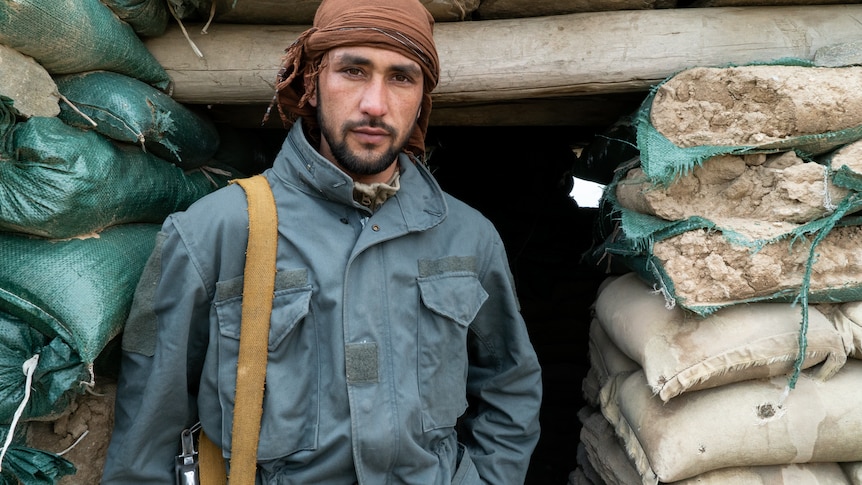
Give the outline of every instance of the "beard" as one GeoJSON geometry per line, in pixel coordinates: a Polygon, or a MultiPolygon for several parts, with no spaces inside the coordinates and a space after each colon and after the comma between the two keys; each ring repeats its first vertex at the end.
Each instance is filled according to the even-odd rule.
{"type": "Polygon", "coordinates": [[[374,175],[382,172],[390,166],[396,159],[404,144],[401,140],[396,140],[397,132],[394,128],[374,118],[362,121],[344,123],[336,137],[335,129],[327,124],[322,116],[318,116],[322,135],[327,141],[331,151],[336,160],[346,171],[358,175],[374,175]],[[369,127],[385,129],[393,140],[400,142],[391,144],[383,153],[377,154],[369,150],[355,151],[348,146],[346,139],[348,132],[356,127],[369,127]]]}
{"type": "MultiPolygon", "coordinates": [[[[346,121],[340,128],[333,125],[324,113],[322,96],[318,93],[317,119],[322,139],[326,140],[333,155],[340,166],[348,172],[357,175],[375,175],[384,171],[393,163],[408,141],[408,137],[399,134],[397,129],[377,118],[368,118],[358,121],[346,121]],[[349,131],[359,127],[371,127],[385,130],[393,142],[383,153],[378,154],[372,151],[371,146],[367,149],[353,150],[348,146],[347,137],[349,131]]],[[[415,127],[415,121],[406,133],[411,134],[415,127]]]]}

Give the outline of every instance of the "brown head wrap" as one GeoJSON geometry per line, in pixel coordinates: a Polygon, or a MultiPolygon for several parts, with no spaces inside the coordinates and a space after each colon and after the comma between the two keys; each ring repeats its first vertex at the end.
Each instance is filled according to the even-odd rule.
{"type": "Polygon", "coordinates": [[[308,104],[308,99],[314,92],[323,55],[332,48],[357,45],[384,48],[397,52],[416,61],[422,68],[424,76],[424,91],[420,114],[416,126],[407,143],[405,149],[420,158],[425,151],[424,142],[431,109],[431,91],[436,87],[439,77],[439,61],[433,38],[433,18],[425,7],[417,0],[323,0],[317,11],[312,27],[301,34],[299,38],[285,50],[281,69],[276,79],[276,93],[273,99],[286,126],[291,126],[298,117],[303,117],[303,125],[314,143],[319,143],[319,130],[315,108],[308,104]]]}

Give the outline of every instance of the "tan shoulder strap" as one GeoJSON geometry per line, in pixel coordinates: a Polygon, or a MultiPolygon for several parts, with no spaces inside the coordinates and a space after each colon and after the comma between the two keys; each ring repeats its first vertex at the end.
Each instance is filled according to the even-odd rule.
{"type": "MultiPolygon", "coordinates": [[[[244,275],[240,341],[232,434],[232,453],[230,465],[230,485],[254,485],[255,481],[258,447],[268,352],[267,348],[275,278],[278,229],[275,201],[267,179],[261,175],[234,181],[245,190],[248,200],[249,234],[244,275]]],[[[207,445],[202,434],[200,455],[202,485],[219,485],[225,483],[223,458],[219,449],[211,442],[207,445]],[[215,450],[216,457],[203,456],[207,446],[215,450]],[[212,458],[222,462],[210,465],[212,458]]]]}

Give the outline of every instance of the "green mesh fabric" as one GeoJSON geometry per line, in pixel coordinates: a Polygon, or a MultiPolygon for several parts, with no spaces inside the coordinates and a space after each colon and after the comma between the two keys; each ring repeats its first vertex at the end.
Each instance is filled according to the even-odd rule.
{"type": "Polygon", "coordinates": [[[167,0],[168,3],[180,19],[188,19],[195,20],[205,18],[208,14],[212,3],[211,0],[167,0]]]}
{"type": "Polygon", "coordinates": [[[153,248],[160,224],[124,224],[110,227],[97,236],[85,239],[51,240],[0,232],[0,310],[21,320],[48,337],[58,337],[69,345],[84,363],[92,363],[110,339],[119,334],[129,311],[134,290],[147,259],[153,248]]]}
{"type": "Polygon", "coordinates": [[[92,130],[118,141],[144,145],[146,151],[185,169],[196,168],[209,161],[219,147],[219,135],[213,123],[176,101],[166,94],[139,80],[120,74],[104,71],[94,71],[86,73],[55,77],[57,88],[76,108],[97,123],[95,127],[66,103],[61,103],[59,118],[69,125],[92,130]]]}
{"type": "MultiPolygon", "coordinates": [[[[52,238],[65,238],[92,233],[112,225],[136,222],[162,222],[168,214],[188,207],[192,202],[226,184],[229,179],[236,177],[237,172],[209,173],[200,168],[188,173],[176,166],[145,152],[136,146],[115,144],[96,132],[81,130],[67,125],[57,118],[34,117],[15,126],[12,142],[5,153],[0,155],[0,230],[25,233],[52,238]]],[[[0,138],[4,130],[0,126],[0,138]]]]}
{"type": "MultiPolygon", "coordinates": [[[[760,153],[775,153],[794,149],[804,160],[827,153],[845,144],[862,139],[862,126],[843,130],[819,134],[790,137],[780,141],[756,145],[736,146],[706,146],[680,147],[676,145],[655,129],[651,123],[650,112],[657,90],[674,76],[672,75],[654,87],[643,102],[636,115],[637,144],[641,160],[641,166],[647,176],[658,184],[668,185],[681,175],[687,173],[711,157],[722,155],[740,155],[760,153]]],[[[782,59],[774,62],[761,64],[815,67],[811,61],[799,59],[782,59]]]]}
{"type": "Polygon", "coordinates": [[[129,25],[123,22],[106,6],[99,0],[18,0],[0,2],[0,43],[36,59],[50,74],[66,74],[98,70],[106,70],[126,74],[163,89],[169,85],[171,79],[129,25]]]}
{"type": "Polygon", "coordinates": [[[68,344],[60,338],[47,336],[33,328],[24,321],[0,311],[0,423],[9,424],[20,402],[24,399],[26,378],[22,370],[23,363],[38,353],[39,359],[33,378],[30,398],[22,418],[39,417],[59,413],[68,405],[70,394],[83,390],[79,383],[91,381],[88,367],[68,344]]]}
{"type": "Polygon", "coordinates": [[[163,34],[167,26],[168,20],[168,11],[164,0],[100,0],[107,6],[122,20],[129,24],[138,35],[148,37],[155,37],[163,34]]]}

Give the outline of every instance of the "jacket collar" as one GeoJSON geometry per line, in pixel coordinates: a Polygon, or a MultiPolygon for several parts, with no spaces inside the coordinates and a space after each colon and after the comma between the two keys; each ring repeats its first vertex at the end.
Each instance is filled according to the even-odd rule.
{"type": "MultiPolygon", "coordinates": [[[[295,180],[301,180],[300,189],[308,193],[364,211],[368,210],[353,199],[353,180],[344,172],[324,157],[313,147],[309,144],[302,129],[300,118],[291,128],[273,165],[273,173],[285,183],[295,180]]],[[[402,170],[399,191],[379,208],[380,215],[388,214],[393,216],[392,211],[399,211],[408,230],[423,230],[438,224],[446,217],[447,207],[443,191],[425,166],[418,162],[414,163],[407,154],[401,153],[398,162],[402,170]]]]}

